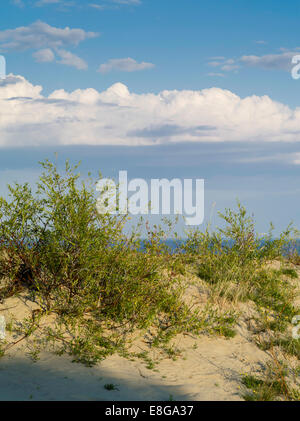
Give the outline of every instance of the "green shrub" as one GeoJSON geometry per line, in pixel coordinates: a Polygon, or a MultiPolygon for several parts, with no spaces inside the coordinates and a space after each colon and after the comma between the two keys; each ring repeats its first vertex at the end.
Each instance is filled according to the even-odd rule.
{"type": "Polygon", "coordinates": [[[141,242],[135,237],[128,238],[122,233],[125,220],[111,215],[97,213],[93,184],[90,180],[86,183],[79,184],[79,174],[75,173],[77,167],[71,168],[67,162],[65,176],[61,176],[52,162],[46,161],[42,164],[44,170],[37,187],[37,192],[33,194],[28,184],[10,186],[10,201],[0,198],[0,233],[1,275],[11,280],[8,290],[14,290],[24,285],[30,287],[42,300],[47,310],[53,309],[61,313],[83,314],[87,309],[116,319],[129,318],[146,319],[158,310],[167,310],[170,303],[174,301],[175,295],[168,292],[170,284],[169,280],[161,281],[158,270],[161,266],[163,259],[152,260],[153,249],[157,247],[158,239],[152,242],[144,254],[138,252],[141,242]]]}
{"type": "MultiPolygon", "coordinates": [[[[245,208],[238,201],[238,208],[236,212],[227,208],[224,214],[218,213],[225,223],[225,228],[219,228],[211,234],[209,226],[204,233],[197,229],[189,233],[189,238],[183,246],[185,253],[194,257],[196,264],[198,276],[210,284],[216,294],[234,301],[240,301],[257,298],[261,293],[264,297],[266,288],[269,289],[267,295],[271,295],[270,300],[276,299],[276,293],[280,299],[282,290],[278,286],[281,280],[268,279],[264,282],[265,273],[270,273],[264,269],[268,262],[277,258],[282,259],[283,251],[290,241],[292,230],[291,226],[277,239],[272,239],[273,226],[271,225],[268,235],[260,236],[255,233],[254,218],[248,216],[245,208]]],[[[291,276],[292,272],[286,268],[285,273],[291,276]]]]}
{"type": "MultiPolygon", "coordinates": [[[[34,193],[28,184],[9,186],[10,199],[0,198],[0,275],[8,281],[0,290],[0,296],[4,298],[26,288],[30,290],[33,297],[40,302],[44,314],[52,312],[57,316],[57,328],[48,331],[48,339],[61,341],[64,350],[76,356],[76,360],[93,361],[120,347],[119,340],[110,340],[108,335],[104,333],[103,326],[109,329],[119,325],[130,331],[131,327],[144,328],[153,323],[159,326],[159,317],[163,317],[174,327],[173,334],[186,328],[193,329],[192,319],[198,329],[199,322],[185,304],[180,300],[182,289],[175,272],[176,256],[172,256],[163,241],[166,232],[159,226],[149,231],[149,238],[141,251],[142,244],[138,230],[129,235],[124,235],[124,226],[128,216],[115,216],[108,213],[99,214],[96,207],[95,186],[90,178],[85,182],[80,182],[80,175],[77,171],[78,166],[72,167],[66,162],[65,173],[61,175],[54,164],[47,160],[42,163],[43,171],[34,193]],[[63,334],[64,330],[70,332],[72,337],[67,343],[63,334]]],[[[164,329],[160,329],[159,335],[163,336],[164,329]]]]}
{"type": "MultiPolygon", "coordinates": [[[[91,365],[117,351],[122,355],[130,355],[125,347],[127,335],[135,329],[148,329],[148,337],[153,346],[160,346],[168,356],[173,354],[165,344],[179,332],[218,334],[231,339],[234,335],[238,312],[231,307],[232,302],[251,300],[256,303],[261,323],[274,331],[282,332],[298,310],[293,305],[294,292],[291,283],[298,273],[286,267],[276,271],[265,266],[274,259],[282,259],[283,250],[289,243],[292,230],[290,226],[277,240],[272,239],[272,225],[268,235],[263,238],[255,233],[253,218],[248,216],[244,207],[239,202],[237,211],[227,210],[219,216],[225,221],[226,226],[211,233],[209,227],[203,232],[196,230],[190,232],[187,241],[180,243],[173,253],[164,241],[174,227],[168,220],[163,221],[168,231],[161,226],[154,226],[152,230],[146,222],[148,237],[146,242],[142,242],[140,231],[143,220],[131,234],[125,234],[124,228],[129,216],[115,216],[108,212],[101,214],[97,213],[95,186],[91,178],[81,183],[77,165],[72,168],[67,161],[64,174],[60,174],[54,164],[47,160],[41,163],[43,172],[34,192],[27,183],[9,186],[10,199],[0,198],[0,273],[1,279],[0,298],[5,298],[26,289],[40,305],[39,313],[23,322],[23,333],[26,338],[38,329],[40,321],[45,314],[55,313],[55,323],[45,329],[44,340],[51,343],[57,353],[68,352],[75,361],[91,365]],[[192,267],[204,282],[208,290],[205,304],[195,303],[189,305],[182,299],[186,283],[183,279],[192,267]],[[218,303],[226,300],[230,305],[224,307],[218,303]],[[267,312],[273,313],[270,320],[266,316],[267,312]]],[[[286,345],[283,341],[280,345],[294,355],[299,355],[298,347],[293,343],[286,345]]],[[[148,367],[155,364],[149,360],[148,367]]]]}

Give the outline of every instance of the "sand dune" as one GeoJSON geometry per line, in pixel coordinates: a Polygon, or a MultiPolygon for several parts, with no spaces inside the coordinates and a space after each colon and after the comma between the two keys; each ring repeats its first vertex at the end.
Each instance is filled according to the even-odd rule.
{"type": "MultiPolygon", "coordinates": [[[[30,342],[25,340],[10,349],[5,356],[0,359],[0,400],[142,400],[218,400],[222,401],[235,400],[242,400],[241,373],[259,370],[268,357],[266,353],[262,351],[252,342],[246,327],[242,322],[238,328],[238,334],[232,340],[216,337],[180,335],[174,339],[175,345],[182,351],[182,355],[175,361],[169,358],[163,358],[154,371],[146,368],[145,363],[139,359],[132,361],[117,355],[110,356],[104,361],[91,368],[75,363],[67,356],[58,356],[50,352],[42,352],[38,361],[34,363],[28,354],[31,348],[30,342]],[[117,385],[117,390],[108,391],[104,387],[105,383],[117,385]]],[[[0,305],[0,310],[8,319],[12,313],[15,318],[20,320],[31,312],[36,305],[25,298],[14,297],[0,305]]],[[[155,359],[160,355],[158,350],[150,350],[150,354],[155,359]]],[[[141,340],[139,347],[146,350],[148,346],[141,340]]],[[[8,342],[16,339],[7,336],[8,342]]]]}

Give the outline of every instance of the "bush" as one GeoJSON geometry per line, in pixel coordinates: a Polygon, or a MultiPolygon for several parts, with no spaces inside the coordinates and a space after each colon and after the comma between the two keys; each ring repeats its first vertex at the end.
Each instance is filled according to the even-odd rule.
{"type": "Polygon", "coordinates": [[[60,175],[52,163],[46,161],[41,164],[44,171],[37,185],[35,195],[28,184],[9,186],[10,200],[0,199],[0,237],[1,275],[11,281],[1,292],[2,296],[11,295],[25,286],[30,288],[35,295],[39,297],[45,310],[53,310],[60,314],[82,315],[89,310],[97,318],[108,317],[113,320],[136,320],[141,324],[152,319],[160,311],[168,312],[176,304],[179,293],[170,285],[174,283],[169,276],[162,280],[161,271],[164,266],[163,251],[160,246],[161,238],[153,235],[146,249],[141,253],[141,242],[136,233],[127,238],[122,231],[127,217],[118,217],[108,214],[99,214],[96,209],[96,198],[94,192],[94,186],[91,179],[80,184],[76,166],[72,168],[67,161],[64,176],[60,175]]]}
{"type": "Polygon", "coordinates": [[[255,226],[253,217],[248,216],[245,208],[238,202],[237,212],[226,208],[225,214],[219,213],[219,215],[226,223],[225,228],[220,228],[211,233],[208,226],[205,232],[195,230],[189,233],[189,238],[183,247],[185,252],[193,257],[196,264],[198,276],[210,284],[215,292],[219,295],[235,301],[251,299],[257,295],[257,291],[262,292],[260,279],[264,279],[264,271],[267,263],[277,258],[282,260],[284,248],[289,244],[292,231],[291,225],[277,240],[272,238],[273,226],[271,225],[268,235],[260,236],[255,233],[255,226]]]}

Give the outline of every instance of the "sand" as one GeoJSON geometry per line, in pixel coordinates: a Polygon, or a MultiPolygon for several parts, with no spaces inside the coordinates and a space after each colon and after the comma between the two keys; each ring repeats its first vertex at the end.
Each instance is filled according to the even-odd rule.
{"type": "MultiPolygon", "coordinates": [[[[139,359],[132,361],[117,355],[111,356],[91,368],[73,362],[69,356],[58,356],[50,352],[42,352],[38,361],[34,362],[28,353],[32,348],[26,339],[10,349],[5,356],[0,359],[0,400],[19,400],[23,401],[38,400],[46,401],[72,400],[97,401],[160,400],[233,401],[243,400],[242,395],[244,388],[241,383],[241,373],[258,372],[268,359],[268,355],[257,347],[252,341],[245,323],[241,322],[237,328],[238,334],[232,339],[217,337],[180,335],[175,338],[174,343],[181,351],[182,355],[175,360],[163,358],[157,367],[157,371],[147,369],[144,361],[139,359]],[[114,384],[118,389],[109,391],[104,388],[104,384],[114,384]]],[[[0,304],[0,314],[4,315],[8,321],[12,314],[19,321],[29,314],[37,306],[25,297],[13,297],[0,304]]],[[[150,349],[142,340],[139,344],[140,351],[150,349]]],[[[154,350],[149,354],[156,358],[159,351],[154,350]]],[[[7,335],[8,343],[16,339],[7,335]]]]}

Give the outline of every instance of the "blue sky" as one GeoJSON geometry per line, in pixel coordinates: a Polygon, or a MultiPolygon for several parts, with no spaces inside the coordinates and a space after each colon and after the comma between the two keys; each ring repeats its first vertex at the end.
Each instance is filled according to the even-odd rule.
{"type": "Polygon", "coordinates": [[[116,80],[129,86],[135,92],[158,92],[165,89],[200,89],[216,86],[232,90],[239,95],[244,96],[253,94],[262,95],[266,94],[277,100],[296,106],[299,97],[294,81],[283,72],[275,69],[268,71],[244,66],[239,72],[223,72],[218,68],[210,67],[207,63],[214,62],[212,58],[224,56],[228,59],[236,59],[242,56],[280,54],[280,48],[285,48],[290,51],[299,47],[298,21],[300,13],[300,5],[295,2],[285,4],[279,0],[250,1],[244,0],[220,0],[206,1],[190,0],[186,2],[179,0],[148,0],[134,1],[123,4],[109,0],[103,1],[68,1],[46,2],[38,7],[39,1],[31,0],[14,1],[2,0],[0,30],[27,26],[38,20],[60,28],[81,28],[86,31],[97,32],[100,36],[82,42],[71,50],[85,60],[89,66],[88,71],[77,72],[71,68],[61,68],[58,73],[56,64],[47,64],[48,69],[43,65],[33,61],[30,52],[8,53],[8,70],[16,74],[20,73],[30,80],[43,85],[46,93],[61,87],[68,90],[93,86],[101,90],[113,84],[116,80]],[[115,57],[132,57],[139,61],[152,62],[156,67],[151,71],[100,75],[96,71],[99,65],[115,57]],[[88,5],[101,5],[105,8],[99,10],[88,5]],[[223,73],[224,77],[208,75],[211,73],[223,73]],[[14,3],[25,7],[16,7],[14,3]]]}
{"type": "Polygon", "coordinates": [[[100,168],[106,176],[117,176],[118,170],[127,169],[130,177],[204,178],[206,182],[206,216],[215,201],[217,211],[232,205],[238,196],[255,215],[259,231],[265,231],[271,219],[280,231],[291,219],[299,226],[299,197],[298,178],[300,159],[300,81],[291,77],[291,58],[300,53],[299,24],[300,6],[297,2],[226,0],[171,0],[73,0],[1,0],[0,53],[6,57],[8,77],[0,82],[0,148],[0,191],[5,193],[5,184],[16,179],[35,179],[38,170],[37,161],[59,152],[60,162],[69,157],[76,161],[82,159],[83,169],[95,172],[100,168]]]}

